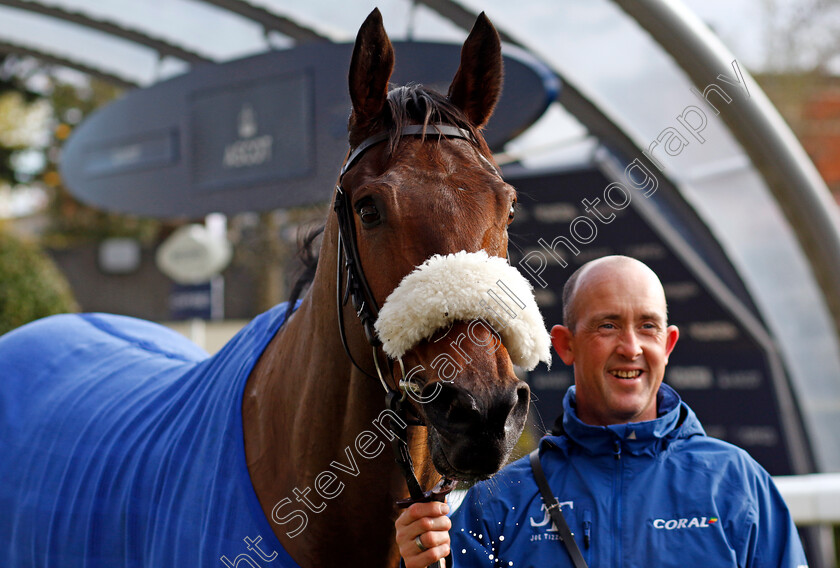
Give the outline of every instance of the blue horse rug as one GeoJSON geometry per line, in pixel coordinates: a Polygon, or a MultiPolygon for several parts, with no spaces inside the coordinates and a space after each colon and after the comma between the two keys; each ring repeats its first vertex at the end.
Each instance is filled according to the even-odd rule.
{"type": "Polygon", "coordinates": [[[100,314],[60,315],[31,323],[0,338],[0,564],[3,568],[190,567],[266,568],[297,567],[275,536],[253,489],[245,461],[241,408],[244,385],[260,355],[282,323],[286,307],[283,303],[255,319],[213,357],[176,333],[155,324],[126,317],[100,314]]]}

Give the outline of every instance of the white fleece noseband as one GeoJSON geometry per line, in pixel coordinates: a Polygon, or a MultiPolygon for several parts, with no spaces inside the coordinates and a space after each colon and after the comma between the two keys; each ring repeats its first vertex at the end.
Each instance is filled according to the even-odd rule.
{"type": "Polygon", "coordinates": [[[381,309],[374,327],[382,343],[385,353],[393,358],[398,358],[421,341],[430,337],[438,330],[449,326],[454,322],[482,319],[498,331],[513,363],[528,370],[533,369],[541,360],[550,365],[550,339],[533,295],[532,286],[519,271],[508,264],[506,259],[488,256],[484,250],[472,253],[464,251],[444,256],[434,255],[405,277],[387,298],[381,309]]]}

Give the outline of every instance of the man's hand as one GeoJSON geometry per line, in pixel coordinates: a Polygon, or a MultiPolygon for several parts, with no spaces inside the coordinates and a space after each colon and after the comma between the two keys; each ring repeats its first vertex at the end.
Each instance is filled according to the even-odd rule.
{"type": "Polygon", "coordinates": [[[448,505],[444,503],[434,502],[415,503],[401,513],[396,522],[396,541],[405,564],[406,568],[425,568],[450,554],[450,539],[448,531],[451,527],[450,519],[445,516],[449,511],[448,505]],[[418,546],[417,539],[426,550],[422,552],[418,546]]]}

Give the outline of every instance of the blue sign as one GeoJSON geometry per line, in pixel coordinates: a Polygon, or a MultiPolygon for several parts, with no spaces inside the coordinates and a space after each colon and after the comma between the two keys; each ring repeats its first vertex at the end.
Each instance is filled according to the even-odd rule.
{"type": "Polygon", "coordinates": [[[176,321],[192,319],[219,320],[224,318],[224,280],[222,276],[218,276],[205,283],[192,285],[173,284],[170,294],[169,303],[171,318],[176,321]]]}
{"type": "MultiPolygon", "coordinates": [[[[329,200],[341,162],[347,151],[347,121],[351,110],[347,80],[352,44],[311,44],[267,53],[227,63],[200,65],[189,73],[129,94],[92,115],[75,130],[62,151],[61,174],[71,192],[78,198],[103,209],[148,216],[197,218],[213,212],[230,214],[312,204],[329,200]]],[[[505,53],[505,88],[494,115],[484,131],[490,148],[498,149],[537,120],[557,95],[558,81],[548,68],[522,51],[505,53]]],[[[419,82],[445,92],[459,65],[461,45],[417,42],[395,42],[396,62],[392,83],[419,82]]]]}
{"type": "Polygon", "coordinates": [[[100,144],[92,146],[86,155],[86,160],[84,164],[84,174],[91,178],[98,178],[140,170],[144,170],[172,165],[178,161],[178,140],[176,131],[165,129],[157,132],[147,132],[135,137],[129,137],[104,141],[100,144]]]}

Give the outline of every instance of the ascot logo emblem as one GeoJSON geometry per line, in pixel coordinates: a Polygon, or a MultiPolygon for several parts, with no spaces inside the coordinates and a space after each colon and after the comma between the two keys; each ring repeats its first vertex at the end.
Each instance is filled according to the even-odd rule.
{"type": "Polygon", "coordinates": [[[718,517],[691,517],[693,518],[666,519],[655,519],[653,522],[653,528],[660,530],[676,530],[694,528],[708,528],[719,522],[718,517]]]}
{"type": "Polygon", "coordinates": [[[250,103],[244,103],[238,116],[237,129],[239,140],[226,146],[224,151],[223,164],[224,168],[241,168],[261,165],[271,160],[272,156],[273,137],[269,134],[258,136],[258,125],[256,111],[250,103]]]}
{"type": "Polygon", "coordinates": [[[246,139],[255,136],[257,133],[258,128],[256,118],[256,114],[252,105],[245,103],[240,111],[238,119],[238,131],[240,138],[246,139]]]}

